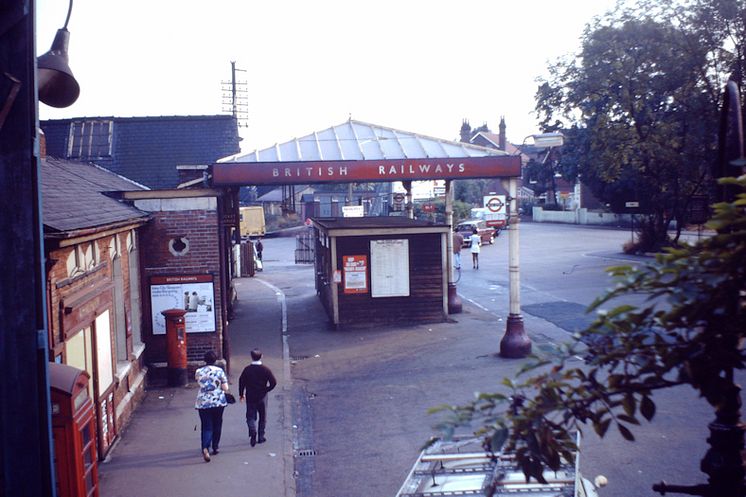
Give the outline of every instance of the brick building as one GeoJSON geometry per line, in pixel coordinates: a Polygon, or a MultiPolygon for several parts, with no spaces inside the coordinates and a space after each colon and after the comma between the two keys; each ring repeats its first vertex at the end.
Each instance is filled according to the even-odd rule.
{"type": "Polygon", "coordinates": [[[98,455],[103,458],[121,429],[126,424],[144,392],[146,367],[144,361],[145,346],[141,335],[140,250],[140,231],[150,216],[128,204],[110,197],[105,193],[114,190],[142,190],[142,186],[93,165],[43,157],[41,168],[41,186],[42,190],[49,344],[51,360],[73,366],[88,372],[91,378],[89,393],[95,404],[98,430],[98,455]]]}
{"type": "Polygon", "coordinates": [[[230,358],[227,331],[232,302],[231,282],[232,254],[234,228],[238,213],[237,194],[231,189],[197,188],[123,192],[122,197],[132,202],[138,209],[149,213],[151,220],[141,231],[141,253],[143,312],[143,336],[147,344],[146,363],[156,366],[164,365],[167,357],[165,323],[161,311],[173,308],[186,309],[187,356],[191,369],[201,362],[205,351],[214,350],[219,357],[230,358]]]}

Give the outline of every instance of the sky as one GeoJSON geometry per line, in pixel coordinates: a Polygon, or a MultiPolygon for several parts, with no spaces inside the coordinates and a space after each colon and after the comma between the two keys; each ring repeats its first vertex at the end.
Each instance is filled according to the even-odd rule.
{"type": "MultiPolygon", "coordinates": [[[[439,138],[457,140],[464,118],[475,128],[485,123],[497,133],[500,117],[505,117],[508,141],[520,143],[529,135],[541,132],[534,111],[537,78],[547,75],[547,66],[560,57],[578,52],[584,27],[591,19],[613,7],[615,0],[452,0],[209,0],[75,0],[68,27],[70,33],[69,64],[81,88],[80,98],[69,108],[57,109],[39,103],[40,119],[105,116],[119,117],[223,114],[231,112],[223,103],[222,83],[231,81],[231,64],[234,60],[247,111],[247,127],[240,129],[242,152],[266,148],[352,119],[439,138]]],[[[36,0],[36,54],[48,52],[57,29],[63,27],[69,4],[66,0],[36,0]]]]}

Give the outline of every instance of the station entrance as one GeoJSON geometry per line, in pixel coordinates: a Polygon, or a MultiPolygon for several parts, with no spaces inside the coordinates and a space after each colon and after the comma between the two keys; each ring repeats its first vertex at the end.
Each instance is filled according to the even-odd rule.
{"type": "MultiPolygon", "coordinates": [[[[520,307],[519,250],[517,191],[521,168],[520,157],[497,150],[460,142],[439,139],[353,120],[268,148],[223,159],[211,166],[211,182],[214,187],[234,188],[251,185],[291,186],[330,183],[391,183],[400,181],[406,191],[404,202],[406,217],[413,219],[412,181],[445,180],[446,226],[453,228],[453,180],[487,178],[500,179],[508,190],[509,282],[509,312],[505,334],[501,341],[500,354],[506,357],[524,357],[531,352],[531,343],[524,330],[520,307]]],[[[446,259],[443,277],[448,287],[448,313],[460,312],[460,303],[455,287],[452,261],[452,236],[445,236],[445,253],[446,259]]],[[[342,254],[334,254],[333,269],[342,268],[342,254]]]]}

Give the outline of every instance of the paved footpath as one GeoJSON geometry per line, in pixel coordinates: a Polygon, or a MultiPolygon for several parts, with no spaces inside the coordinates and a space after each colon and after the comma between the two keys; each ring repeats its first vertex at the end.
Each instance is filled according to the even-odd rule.
{"type": "Polygon", "coordinates": [[[105,462],[99,465],[101,497],[200,497],[209,496],[232,497],[286,497],[296,495],[293,487],[292,432],[282,428],[288,416],[285,407],[290,387],[289,369],[283,355],[283,302],[272,287],[256,278],[242,278],[235,281],[238,294],[234,318],[229,325],[231,357],[230,380],[232,393],[238,397],[238,378],[244,366],[250,363],[250,350],[256,346],[264,352],[263,362],[272,369],[278,381],[277,387],[269,395],[268,410],[267,443],[249,447],[244,404],[238,403],[226,407],[220,451],[209,464],[203,461],[200,450],[199,420],[194,405],[197,389],[192,378],[188,387],[148,389],[145,398],[105,462]]]}

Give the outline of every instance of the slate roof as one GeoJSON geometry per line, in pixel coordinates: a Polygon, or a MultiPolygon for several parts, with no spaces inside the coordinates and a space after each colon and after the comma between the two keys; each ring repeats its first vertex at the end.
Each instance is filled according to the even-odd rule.
{"type": "Polygon", "coordinates": [[[338,125],[264,149],[223,158],[218,163],[319,161],[436,158],[478,157],[507,155],[501,151],[476,145],[433,137],[350,119],[338,125]]]}
{"type": "Polygon", "coordinates": [[[48,158],[41,160],[42,214],[45,236],[57,236],[91,228],[102,228],[127,222],[146,221],[149,214],[102,193],[112,191],[130,191],[147,189],[142,186],[95,165],[48,158]]]}
{"type": "Polygon", "coordinates": [[[175,188],[180,182],[176,165],[210,165],[220,158],[240,151],[237,123],[234,117],[229,115],[201,116],[112,117],[86,117],[41,121],[40,125],[46,136],[47,156],[66,159],[69,146],[71,124],[83,121],[113,121],[110,156],[102,157],[87,157],[88,160],[153,189],[175,188]]]}

